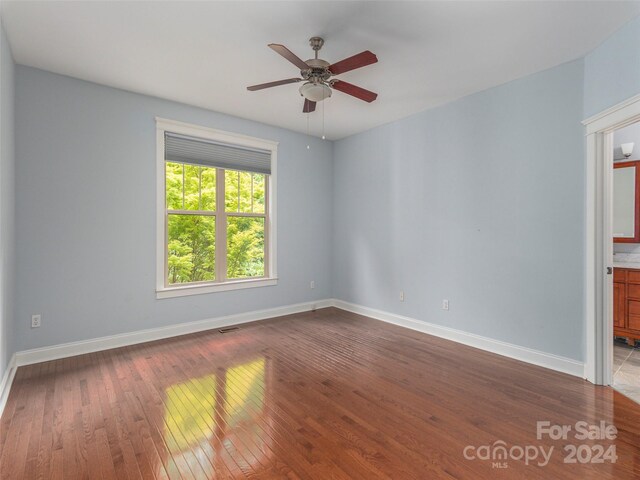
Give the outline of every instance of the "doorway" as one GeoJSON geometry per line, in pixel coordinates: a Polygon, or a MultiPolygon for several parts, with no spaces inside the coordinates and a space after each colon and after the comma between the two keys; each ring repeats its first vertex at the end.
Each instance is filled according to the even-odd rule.
{"type": "Polygon", "coordinates": [[[585,305],[586,343],[585,376],[587,380],[600,385],[612,385],[613,381],[614,349],[613,268],[613,165],[613,132],[640,121],[640,94],[584,121],[587,147],[586,181],[585,258],[585,305]]]}
{"type": "Polygon", "coordinates": [[[637,346],[640,339],[640,154],[640,123],[634,123],[623,128],[614,130],[612,138],[613,150],[612,208],[613,254],[613,340],[612,387],[621,393],[640,403],[640,350],[637,346]]]}

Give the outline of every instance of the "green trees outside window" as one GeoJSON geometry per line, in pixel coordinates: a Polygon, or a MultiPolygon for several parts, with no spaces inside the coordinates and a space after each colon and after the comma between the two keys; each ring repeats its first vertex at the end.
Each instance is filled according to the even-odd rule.
{"type": "Polygon", "coordinates": [[[220,281],[265,276],[265,245],[267,177],[263,174],[172,162],[165,162],[165,173],[167,220],[167,285],[220,281]]]}

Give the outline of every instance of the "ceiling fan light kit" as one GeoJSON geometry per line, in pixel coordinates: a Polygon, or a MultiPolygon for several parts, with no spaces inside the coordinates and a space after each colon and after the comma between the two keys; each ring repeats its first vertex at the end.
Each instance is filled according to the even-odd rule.
{"type": "Polygon", "coordinates": [[[314,102],[318,102],[323,100],[331,96],[332,92],[330,87],[323,83],[319,83],[307,82],[301,86],[299,90],[301,95],[310,101],[314,102]]]}
{"type": "Polygon", "coordinates": [[[320,37],[313,37],[308,41],[315,53],[315,57],[304,62],[285,46],[278,44],[269,44],[268,46],[300,69],[301,78],[293,78],[246,87],[250,91],[254,91],[292,83],[305,82],[299,89],[300,94],[305,98],[303,113],[309,113],[315,111],[315,104],[332,96],[332,88],[370,103],[377,98],[377,94],[352,84],[331,77],[378,62],[376,57],[371,51],[365,51],[336,63],[332,64],[318,57],[318,52],[324,44],[324,40],[320,37]]]}

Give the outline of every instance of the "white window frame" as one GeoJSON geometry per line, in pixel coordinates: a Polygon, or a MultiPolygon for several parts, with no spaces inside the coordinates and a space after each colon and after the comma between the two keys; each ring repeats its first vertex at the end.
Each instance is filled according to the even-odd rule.
{"type": "MultiPolygon", "coordinates": [[[[277,213],[277,152],[278,142],[238,134],[182,122],[156,117],[156,202],[157,206],[156,227],[157,238],[156,255],[156,298],[160,299],[241,289],[277,285],[277,230],[276,225],[277,213]],[[166,253],[167,249],[167,216],[165,184],[165,132],[181,134],[238,146],[271,151],[271,174],[267,176],[267,214],[265,220],[265,276],[258,278],[241,279],[193,284],[167,286],[165,282],[167,271],[166,253]]],[[[224,212],[224,205],[215,204],[219,215],[224,212]]]]}

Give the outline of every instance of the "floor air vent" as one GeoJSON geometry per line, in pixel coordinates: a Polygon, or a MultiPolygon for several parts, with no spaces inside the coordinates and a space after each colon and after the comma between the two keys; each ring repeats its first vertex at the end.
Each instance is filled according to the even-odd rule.
{"type": "Polygon", "coordinates": [[[218,330],[221,334],[228,333],[234,331],[239,330],[239,327],[229,327],[225,328],[222,328],[218,330]]]}

